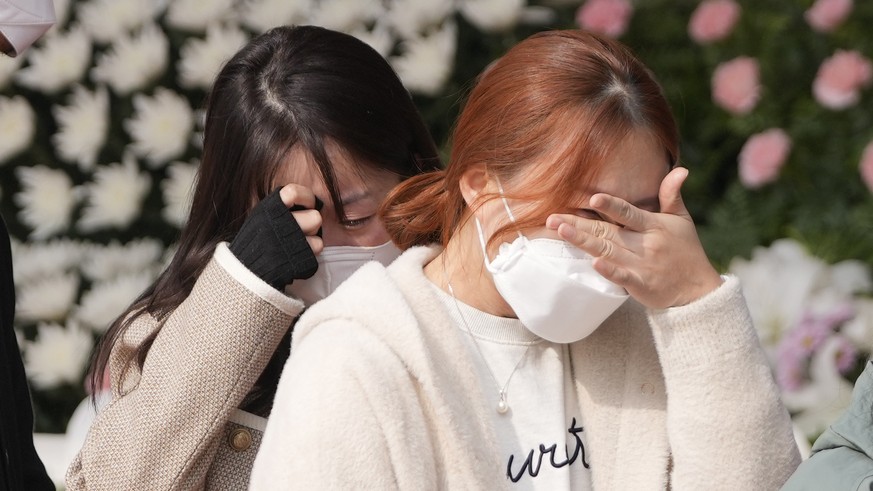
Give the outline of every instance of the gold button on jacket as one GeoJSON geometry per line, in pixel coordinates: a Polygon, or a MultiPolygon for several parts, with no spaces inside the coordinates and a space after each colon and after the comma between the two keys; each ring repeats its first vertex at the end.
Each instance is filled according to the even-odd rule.
{"type": "Polygon", "coordinates": [[[253,440],[251,432],[244,428],[237,428],[230,433],[229,436],[228,443],[233,450],[241,452],[250,448],[252,444],[253,440]]]}

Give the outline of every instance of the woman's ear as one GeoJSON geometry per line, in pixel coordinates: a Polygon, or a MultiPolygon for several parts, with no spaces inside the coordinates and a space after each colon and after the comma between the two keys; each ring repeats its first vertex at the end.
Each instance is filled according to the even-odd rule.
{"type": "Polygon", "coordinates": [[[460,191],[468,207],[473,208],[475,204],[482,194],[488,191],[489,177],[486,166],[483,162],[482,164],[471,165],[461,176],[459,182],[460,191]]]}

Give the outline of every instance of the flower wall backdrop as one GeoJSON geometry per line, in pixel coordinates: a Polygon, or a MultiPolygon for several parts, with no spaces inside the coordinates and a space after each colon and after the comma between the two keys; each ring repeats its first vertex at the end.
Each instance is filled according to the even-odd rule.
{"type": "Polygon", "coordinates": [[[313,23],[357,35],[387,57],[415,98],[437,141],[445,144],[464,94],[477,74],[519,40],[542,29],[580,27],[613,36],[630,45],[657,74],[673,106],[683,133],[683,162],[692,171],[684,193],[709,254],[720,269],[739,274],[785,401],[802,431],[812,438],[845,406],[851,385],[873,348],[873,301],[870,297],[873,244],[873,56],[873,3],[848,0],[635,0],[55,0],[60,23],[24,57],[0,60],[0,208],[12,234],[18,304],[17,331],[31,382],[39,431],[63,431],[73,409],[85,395],[83,379],[91,347],[110,322],[150,283],[169,258],[180,227],[185,223],[189,191],[197,173],[203,100],[221,64],[252,37],[278,24],[313,23]]]}

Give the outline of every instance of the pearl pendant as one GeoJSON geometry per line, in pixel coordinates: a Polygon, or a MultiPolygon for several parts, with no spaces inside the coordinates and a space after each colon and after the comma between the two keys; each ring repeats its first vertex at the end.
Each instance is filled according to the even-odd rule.
{"type": "Polygon", "coordinates": [[[509,408],[505,395],[502,391],[500,394],[500,398],[497,405],[497,412],[500,414],[504,414],[508,412],[509,408]]]}

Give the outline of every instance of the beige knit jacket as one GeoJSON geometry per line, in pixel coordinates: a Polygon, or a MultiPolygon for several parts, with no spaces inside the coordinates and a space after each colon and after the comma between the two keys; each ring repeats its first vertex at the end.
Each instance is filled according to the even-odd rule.
{"type": "MultiPolygon", "coordinates": [[[[296,324],[291,354],[280,380],[277,395],[252,475],[253,490],[312,489],[492,490],[508,487],[491,420],[492,407],[486,407],[471,353],[421,269],[439,251],[434,248],[413,248],[387,268],[371,263],[361,268],[331,296],[309,309],[296,324]]],[[[571,365],[589,451],[594,490],[754,491],[778,489],[800,462],[788,414],[780,400],[736,278],[730,278],[714,292],[686,306],[651,312],[630,300],[587,339],[570,345],[571,365]]]]}
{"type": "Polygon", "coordinates": [[[158,324],[148,315],[138,317],[112,352],[110,362],[112,400],[100,413],[91,428],[83,447],[68,470],[66,483],[69,490],[142,490],[245,489],[263,429],[263,419],[236,409],[258,378],[294,319],[303,309],[302,303],[274,289],[243,266],[224,244],[220,244],[186,300],[168,317],[150,349],[141,372],[132,366],[121,379],[121,363],[158,324]]]}

